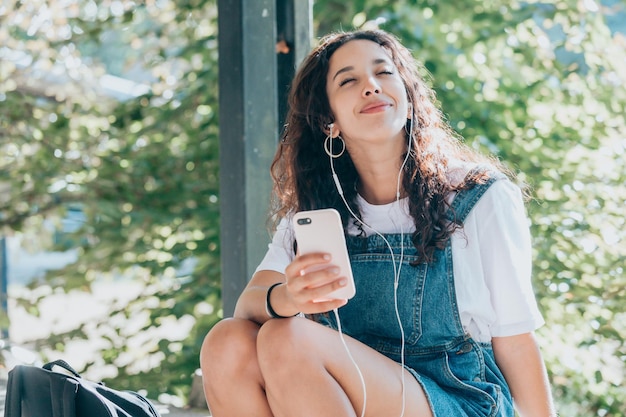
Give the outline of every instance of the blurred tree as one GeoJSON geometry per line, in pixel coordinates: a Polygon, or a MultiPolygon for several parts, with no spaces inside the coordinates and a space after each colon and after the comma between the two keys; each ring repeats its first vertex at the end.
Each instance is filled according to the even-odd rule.
{"type": "MultiPolygon", "coordinates": [[[[95,327],[93,322],[37,342],[42,350],[53,354],[74,340],[99,335],[106,341],[102,356],[92,365],[115,364],[119,371],[115,387],[147,387],[151,396],[163,393],[185,396],[203,335],[219,318],[219,268],[216,13],[215,0],[147,1],[141,5],[128,1],[35,1],[11,1],[0,7],[0,148],[0,221],[4,232],[34,236],[44,246],[53,239],[41,233],[44,222],[62,219],[69,208],[78,208],[86,215],[83,227],[56,244],[80,248],[77,262],[32,285],[34,291],[20,302],[35,314],[42,297],[56,290],[89,290],[96,280],[109,273],[129,275],[144,283],[143,293],[133,304],[123,305],[95,327]],[[156,338],[136,346],[127,318],[146,319],[139,331],[144,333],[174,320],[193,323],[187,339],[156,338]]],[[[471,145],[502,158],[530,185],[534,199],[528,204],[535,242],[535,288],[548,325],[539,331],[561,415],[625,416],[624,363],[626,359],[624,297],[626,293],[624,227],[626,123],[624,119],[626,99],[626,4],[623,0],[527,2],[465,0],[453,3],[430,0],[316,0],[313,13],[318,34],[343,28],[378,26],[397,34],[425,65],[451,124],[471,145]]]]}
{"type": "Polygon", "coordinates": [[[78,248],[78,261],[60,270],[48,273],[45,282],[33,282],[30,287],[40,289],[21,301],[34,314],[41,299],[56,291],[90,290],[92,283],[106,274],[129,276],[146,284],[140,297],[128,305],[123,305],[96,325],[85,322],[72,331],[37,341],[36,348],[50,356],[74,339],[104,338],[102,357],[95,358],[92,365],[115,364],[119,370],[114,386],[122,388],[148,388],[150,396],[159,393],[185,394],[198,363],[198,352],[203,336],[219,318],[219,255],[216,1],[148,1],[141,5],[130,1],[49,1],[11,2],[0,7],[3,64],[0,85],[0,148],[0,183],[6,188],[0,197],[0,221],[4,230],[19,231],[40,242],[42,226],[46,221],[60,222],[69,208],[79,209],[86,216],[83,226],[55,244],[78,248]],[[139,343],[128,343],[138,334],[129,334],[128,318],[144,321],[135,332],[148,331],[173,320],[194,321],[189,334],[182,340],[151,340],[139,343]]]}

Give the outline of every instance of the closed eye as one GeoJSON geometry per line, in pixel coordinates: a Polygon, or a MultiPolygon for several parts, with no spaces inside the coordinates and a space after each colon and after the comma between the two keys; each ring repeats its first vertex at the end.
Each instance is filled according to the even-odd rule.
{"type": "Polygon", "coordinates": [[[355,79],[353,78],[349,78],[342,80],[339,84],[340,87],[345,85],[349,83],[350,82],[355,81],[355,79]]]}

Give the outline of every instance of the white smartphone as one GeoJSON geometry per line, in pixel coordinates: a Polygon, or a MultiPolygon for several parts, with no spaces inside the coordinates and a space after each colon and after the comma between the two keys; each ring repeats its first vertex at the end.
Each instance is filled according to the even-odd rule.
{"type": "Polygon", "coordinates": [[[348,281],[347,285],[329,294],[327,299],[349,299],[355,296],[356,291],[340,216],[337,210],[333,209],[318,209],[320,210],[303,211],[295,214],[293,220],[293,226],[299,254],[326,252],[331,254],[332,258],[330,263],[340,268],[340,276],[346,277],[348,281]]]}

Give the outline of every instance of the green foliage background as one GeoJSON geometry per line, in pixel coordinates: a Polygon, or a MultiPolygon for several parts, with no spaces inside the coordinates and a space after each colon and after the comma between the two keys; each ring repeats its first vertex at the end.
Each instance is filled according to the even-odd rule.
{"type": "MultiPolygon", "coordinates": [[[[121,388],[147,388],[151,397],[166,393],[183,397],[187,394],[203,336],[221,316],[220,305],[217,68],[217,13],[215,0],[151,1],[9,1],[0,6],[0,210],[0,222],[4,235],[19,235],[35,249],[78,249],[78,261],[32,284],[28,292],[15,297],[19,306],[37,316],[43,298],[56,292],[91,291],[96,281],[123,274],[144,285],[141,296],[96,323],[83,323],[74,330],[31,343],[47,356],[54,356],[75,341],[92,337],[95,328],[107,344],[85,371],[113,363],[119,374],[108,383],[121,388]],[[172,321],[193,319],[193,328],[184,340],[152,339],[138,349],[129,342],[128,319],[146,317],[140,333],[172,321]],[[132,79],[148,88],[146,94],[114,100],[99,83],[106,74],[132,79]],[[81,228],[69,236],[45,232],[47,223],[61,221],[69,209],[79,209],[87,216],[81,228]],[[120,358],[147,358],[150,367],[120,358]]],[[[446,2],[431,0],[317,0],[314,4],[315,31],[318,36],[332,30],[377,26],[395,33],[424,62],[449,122],[473,146],[499,156],[530,185],[533,198],[529,205],[535,249],[535,289],[547,323],[539,332],[561,416],[626,416],[624,296],[626,292],[624,228],[626,123],[626,1],[610,0],[524,2],[499,0],[446,2]]],[[[130,92],[117,78],[117,87],[130,92]]]]}

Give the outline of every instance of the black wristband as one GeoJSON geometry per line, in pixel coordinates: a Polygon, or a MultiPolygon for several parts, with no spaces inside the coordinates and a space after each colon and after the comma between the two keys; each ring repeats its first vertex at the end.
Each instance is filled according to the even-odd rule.
{"type": "Polygon", "coordinates": [[[283,316],[275,312],[271,305],[270,300],[271,293],[274,288],[283,283],[279,282],[270,286],[267,291],[266,296],[266,301],[265,305],[267,314],[272,318],[280,319],[285,318],[294,317],[292,316],[283,316]]]}

